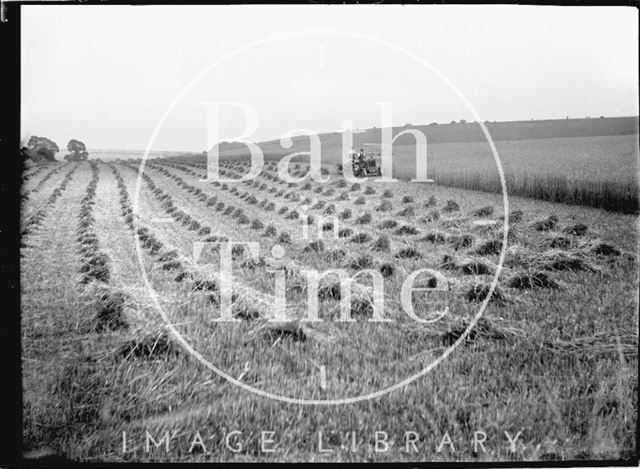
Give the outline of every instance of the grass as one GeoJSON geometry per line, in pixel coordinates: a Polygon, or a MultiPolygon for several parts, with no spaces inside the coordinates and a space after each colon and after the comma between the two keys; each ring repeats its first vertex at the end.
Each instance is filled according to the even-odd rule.
{"type": "MultiPolygon", "coordinates": [[[[114,163],[128,196],[124,199],[111,168],[100,162],[92,213],[96,243],[109,260],[110,278],[101,288],[81,284],[77,223],[92,173],[88,163],[81,163],[66,187],[45,210],[37,230],[28,233],[21,264],[25,449],[31,454],[55,454],[83,461],[413,461],[426,460],[487,461],[628,458],[635,452],[637,364],[637,306],[628,293],[638,289],[636,270],[636,217],[587,208],[562,206],[512,197],[512,208],[522,212],[522,230],[482,322],[456,352],[425,377],[385,397],[346,406],[306,408],[269,400],[240,389],[201,366],[166,332],[140,276],[133,227],[124,222],[131,212],[143,236],[142,265],[170,319],[196,349],[238,380],[262,389],[310,399],[354,395],[387,386],[417,371],[460,335],[487,290],[496,254],[492,249],[483,256],[471,251],[495,240],[500,231],[473,231],[472,220],[460,216],[491,205],[500,218],[500,196],[448,188],[422,188],[402,183],[391,186],[398,203],[409,195],[420,221],[434,208],[427,201],[434,196],[440,209],[453,199],[460,209],[417,224],[421,232],[441,234],[444,243],[408,243],[409,237],[390,229],[381,237],[382,214],[374,210],[381,198],[368,196],[364,206],[331,197],[335,214],[352,211],[338,226],[352,231],[348,237],[316,239],[316,225],[310,227],[311,239],[301,239],[301,219],[288,219],[286,214],[300,211],[299,203],[266,194],[275,184],[270,178],[237,192],[198,182],[204,170],[194,166],[175,167],[161,160],[148,165],[138,209],[130,212],[136,180],[136,163],[114,163]],[[323,324],[286,323],[270,325],[260,319],[275,284],[269,269],[283,268],[287,281],[287,300],[294,312],[303,313],[306,294],[300,271],[304,266],[324,269],[345,266],[352,268],[372,267],[381,270],[393,325],[364,322],[371,311],[366,299],[367,280],[359,280],[361,295],[350,307],[358,321],[347,324],[327,321],[340,312],[333,290],[319,306],[323,324]],[[202,227],[212,228],[206,239],[252,240],[260,243],[260,260],[250,261],[247,250],[234,261],[234,313],[243,320],[233,324],[215,323],[219,284],[192,258],[194,242],[203,240],[202,227]],[[426,266],[437,267],[447,253],[457,268],[443,271],[450,282],[451,316],[430,325],[416,325],[400,309],[396,301],[407,273],[426,266]],[[166,431],[178,430],[169,454],[160,449],[144,450],[145,429],[158,438],[166,431]],[[488,433],[487,453],[474,455],[469,443],[476,429],[488,433]],[[504,430],[514,434],[520,428],[524,434],[515,454],[505,453],[504,430]],[[274,431],[276,454],[260,451],[260,431],[274,431]],[[224,436],[237,428],[242,451],[234,453],[225,448],[224,436]],[[549,237],[559,234],[573,240],[570,249],[548,249],[549,237]],[[374,452],[375,431],[386,431],[390,444],[388,452],[374,452]],[[418,453],[403,451],[406,431],[419,433],[418,453]],[[283,214],[255,205],[251,196],[289,207],[283,214]],[[553,229],[539,231],[531,225],[552,213],[558,217],[553,229]],[[435,451],[445,431],[450,433],[457,451],[435,451]],[[208,451],[188,451],[197,430],[201,432],[208,451]],[[275,243],[285,246],[285,258],[271,257],[275,243]],[[208,204],[212,197],[232,210],[227,214],[208,204]],[[318,432],[333,453],[318,453],[318,432]],[[318,363],[327,367],[326,386],[321,386],[318,363]],[[127,431],[128,453],[122,453],[122,430],[127,431]],[[355,452],[348,451],[351,429],[355,431],[355,452]],[[170,216],[173,223],[151,223],[158,216],[170,216]],[[179,262],[179,269],[162,269],[169,262],[179,262]],[[356,222],[367,213],[371,218],[365,225],[356,222]],[[239,226],[242,215],[251,222],[239,226]],[[195,220],[202,228],[189,230],[195,220]],[[251,228],[256,220],[265,228],[251,228]]],[[[25,202],[27,212],[61,183],[64,174],[56,174],[25,202]]],[[[413,301],[416,314],[423,316],[430,310],[421,296],[413,301]]],[[[321,192],[312,197],[326,202],[310,212],[319,219],[328,201],[321,192]]],[[[207,260],[216,268],[215,252],[207,260]]],[[[389,188],[379,183],[378,195],[389,188]]],[[[360,188],[366,194],[369,181],[360,188]]]]}

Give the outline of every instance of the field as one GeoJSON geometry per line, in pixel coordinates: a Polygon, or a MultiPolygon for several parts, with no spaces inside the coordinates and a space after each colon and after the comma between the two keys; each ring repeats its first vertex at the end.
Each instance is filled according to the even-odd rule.
{"type": "MultiPolygon", "coordinates": [[[[552,127],[545,127],[529,133],[532,138],[521,138],[528,133],[519,128],[520,138],[515,138],[515,131],[502,131],[500,127],[510,123],[498,123],[488,126],[496,145],[507,180],[509,194],[518,195],[556,202],[588,206],[627,213],[637,213],[639,209],[637,196],[638,190],[638,134],[615,133],[613,129],[575,129],[563,133],[573,136],[553,136],[562,133],[562,120],[556,125],[561,128],[552,133],[552,127]],[[586,130],[599,132],[592,135],[586,130]],[[543,138],[547,133],[552,136],[543,138]]],[[[433,139],[429,131],[421,127],[428,139],[428,175],[440,185],[475,190],[500,193],[501,188],[496,165],[491,149],[485,139],[476,138],[480,128],[477,124],[437,126],[439,127],[465,127],[477,130],[471,134],[438,135],[433,139]],[[460,140],[449,141],[455,137],[460,140]]],[[[407,136],[401,136],[393,147],[393,167],[394,177],[405,180],[413,178],[415,173],[415,143],[407,136]]],[[[277,160],[294,152],[309,151],[309,140],[295,139],[292,149],[283,149],[278,142],[267,142],[260,145],[267,160],[277,160]]],[[[341,160],[341,136],[337,134],[321,134],[323,164],[334,165],[341,160]]],[[[221,151],[221,155],[230,158],[248,159],[249,155],[245,147],[237,144],[221,151]]],[[[368,142],[375,143],[380,142],[380,132],[356,134],[353,141],[356,148],[368,142]]],[[[405,129],[393,128],[394,135],[405,129]]]]}
{"type": "MultiPolygon", "coordinates": [[[[487,295],[498,266],[504,223],[501,195],[438,185],[344,181],[332,168],[326,184],[308,180],[292,185],[278,179],[275,163],[268,164],[256,179],[247,183],[206,181],[206,167],[199,159],[157,159],[147,161],[127,160],[39,165],[26,171],[23,187],[21,252],[23,400],[25,457],[33,458],[58,456],[85,461],[449,461],[631,459],[636,453],[638,342],[637,216],[510,195],[508,246],[498,285],[476,327],[447,359],[426,375],[382,397],[346,405],[325,406],[284,403],[243,390],[206,368],[176,340],[156,308],[155,300],[192,347],[235,380],[261,390],[298,399],[339,399],[378,391],[418,372],[459,339],[487,295]],[[373,322],[371,280],[358,276],[348,309],[354,322],[340,322],[342,293],[335,277],[325,277],[318,286],[320,322],[305,322],[309,286],[302,272],[306,269],[344,268],[350,275],[367,268],[380,272],[384,282],[384,315],[393,322],[373,322]],[[415,286],[440,287],[450,310],[437,321],[419,324],[404,313],[399,300],[406,276],[422,267],[438,272],[418,278],[415,286]],[[233,249],[233,322],[216,322],[222,299],[219,257],[215,246],[196,259],[196,244],[229,241],[259,242],[259,256],[252,259],[247,249],[233,249]],[[270,322],[277,284],[274,270],[282,273],[290,321],[270,322]],[[171,446],[148,444],[147,433],[157,441],[168,431],[171,446]],[[488,436],[482,450],[472,444],[477,430],[488,436]],[[265,431],[268,435],[273,452],[264,451],[265,431]],[[511,452],[509,440],[521,432],[511,452]],[[381,437],[389,445],[376,452],[381,437]],[[303,220],[310,226],[304,239],[303,220]],[[446,433],[452,444],[441,444],[446,433]]],[[[433,300],[416,292],[412,303],[418,318],[432,318],[433,300]]],[[[238,159],[221,162],[221,175],[237,179],[249,166],[238,159]]],[[[627,162],[630,140],[604,136],[603,151],[619,144],[617,156],[627,162]]],[[[293,175],[306,174],[306,164],[293,164],[293,175]]]]}
{"type": "MultiPolygon", "coordinates": [[[[638,174],[627,169],[637,167],[638,149],[638,135],[633,135],[619,136],[573,137],[529,140],[501,141],[495,143],[505,175],[509,194],[569,204],[589,206],[627,213],[638,213],[638,174]]],[[[488,145],[480,142],[439,143],[430,147],[429,160],[432,178],[442,185],[467,189],[501,193],[501,187],[495,161],[488,145]]],[[[398,178],[409,179],[415,172],[415,149],[404,146],[394,151],[398,178]]]]}

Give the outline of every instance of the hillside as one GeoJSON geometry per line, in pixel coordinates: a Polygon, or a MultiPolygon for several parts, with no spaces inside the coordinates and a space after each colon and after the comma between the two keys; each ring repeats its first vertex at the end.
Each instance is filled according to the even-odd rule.
{"type": "MultiPolygon", "coordinates": [[[[638,133],[638,116],[628,117],[570,119],[539,120],[498,122],[486,122],[485,124],[494,141],[505,141],[560,138],[629,135],[638,133]]],[[[477,123],[454,123],[445,124],[392,127],[392,134],[396,135],[406,129],[416,129],[426,134],[429,144],[448,143],[477,142],[486,140],[481,128],[477,123]]],[[[283,149],[278,139],[259,143],[266,156],[276,157],[309,148],[308,137],[293,137],[293,148],[283,149]]],[[[337,132],[319,134],[322,146],[323,156],[333,153],[341,144],[341,134],[337,132]]],[[[358,147],[365,143],[380,143],[382,132],[378,127],[354,134],[354,146],[358,147]]],[[[246,147],[240,143],[233,142],[220,144],[221,156],[238,156],[247,153],[246,147]]],[[[393,145],[413,145],[415,139],[410,135],[403,135],[393,145]]]]}

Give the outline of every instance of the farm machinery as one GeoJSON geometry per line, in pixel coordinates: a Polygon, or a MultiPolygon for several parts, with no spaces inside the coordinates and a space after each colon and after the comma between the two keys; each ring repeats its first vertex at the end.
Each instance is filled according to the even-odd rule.
{"type": "MultiPolygon", "coordinates": [[[[353,173],[355,177],[370,177],[381,176],[381,157],[380,153],[375,153],[371,151],[365,152],[363,148],[358,152],[351,150],[349,153],[353,173]]],[[[343,169],[343,165],[338,163],[338,171],[341,173],[343,169]]],[[[365,146],[371,146],[375,144],[365,144],[365,146]]]]}

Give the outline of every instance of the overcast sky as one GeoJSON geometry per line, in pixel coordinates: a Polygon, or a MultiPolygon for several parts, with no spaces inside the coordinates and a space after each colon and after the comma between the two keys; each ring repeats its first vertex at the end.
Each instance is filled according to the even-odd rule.
{"type": "MultiPolygon", "coordinates": [[[[205,68],[247,44],[284,33],[313,30],[317,31],[271,40],[240,51],[206,73],[180,99],[159,130],[154,150],[205,150],[207,143],[207,108],[202,102],[243,102],[256,109],[260,121],[251,141],[275,139],[290,129],[308,129],[318,132],[338,130],[344,120],[351,119],[357,129],[381,125],[379,102],[392,102],[394,125],[474,119],[473,114],[443,79],[397,48],[354,35],[322,32],[318,29],[361,34],[389,42],[425,60],[466,96],[482,119],[493,121],[574,117],[638,115],[638,11],[630,7],[607,7],[331,5],[305,6],[22,6],[22,135],[48,136],[63,148],[71,137],[84,141],[89,148],[144,149],[167,108],[205,68]]],[[[231,140],[245,129],[245,117],[239,108],[225,107],[221,115],[221,140],[231,140]]]]}

